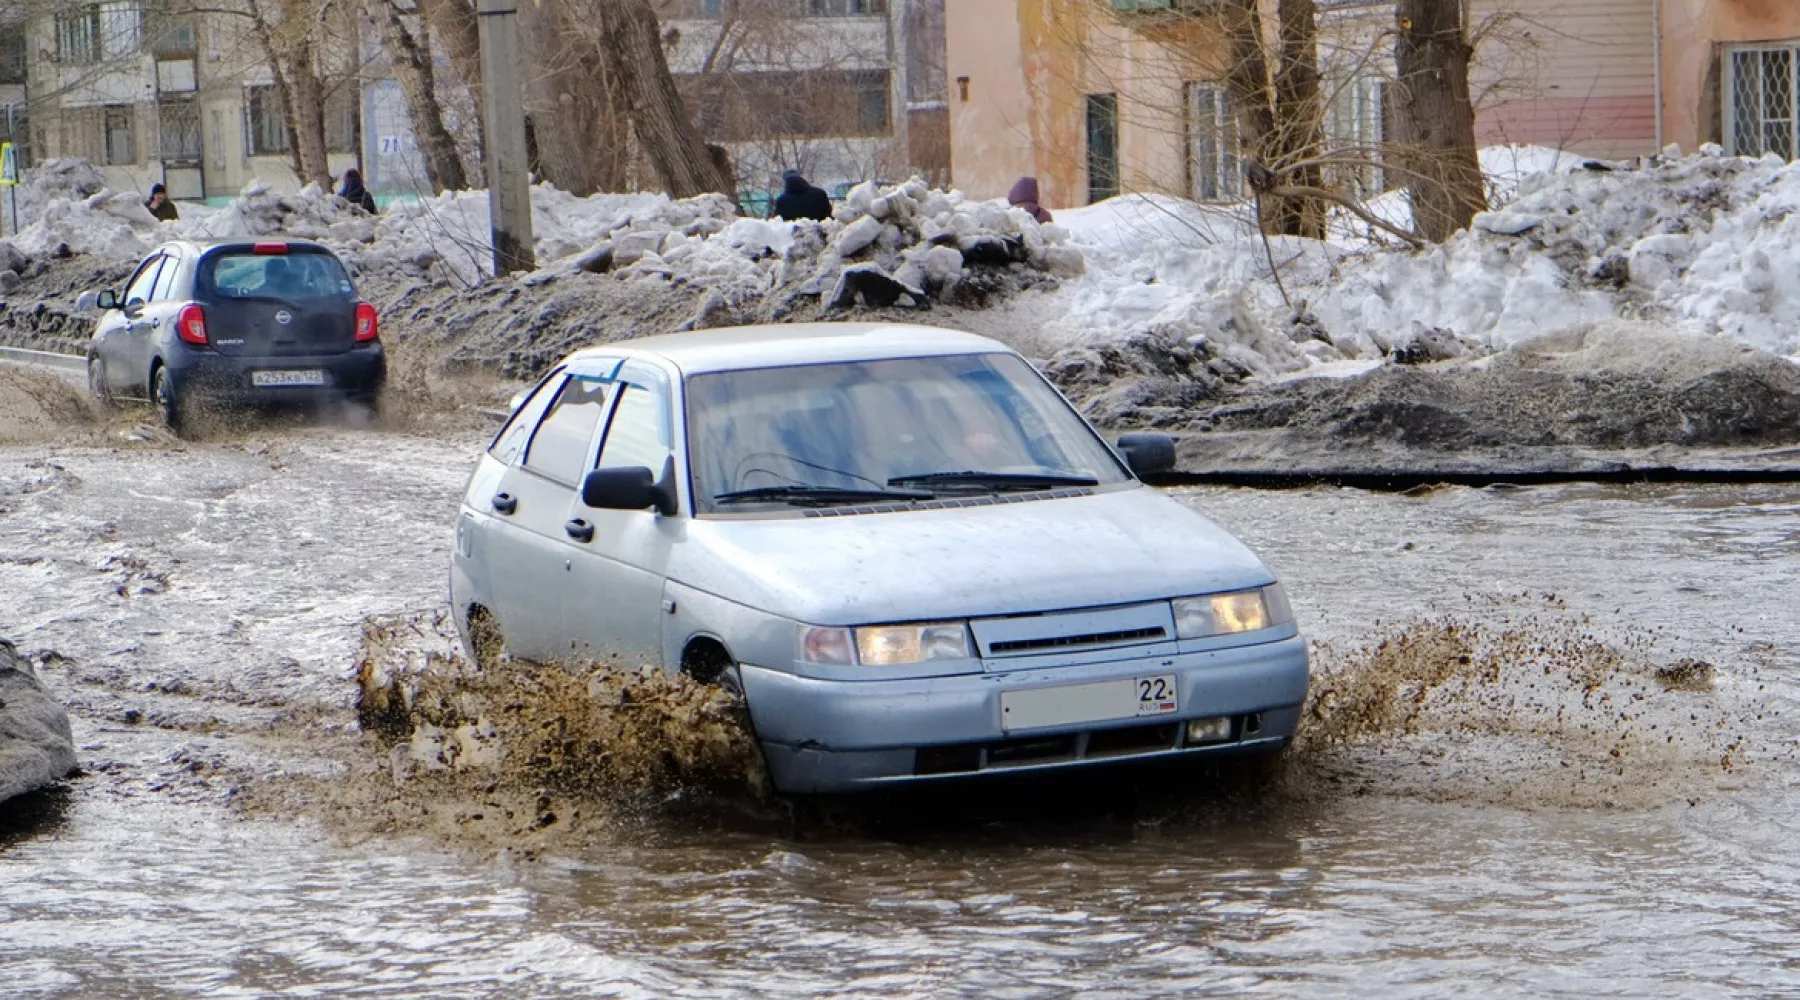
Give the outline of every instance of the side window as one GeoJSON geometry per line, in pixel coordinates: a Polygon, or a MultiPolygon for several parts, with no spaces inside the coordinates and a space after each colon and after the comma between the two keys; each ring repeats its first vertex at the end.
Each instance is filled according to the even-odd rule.
{"type": "Polygon", "coordinates": [[[495,437],[489,448],[490,454],[506,465],[513,465],[522,454],[532,431],[553,399],[562,380],[561,369],[556,369],[538,384],[531,394],[519,407],[495,437]]]}
{"type": "Polygon", "coordinates": [[[591,441],[609,402],[613,383],[586,376],[575,375],[566,379],[549,410],[532,435],[523,467],[551,479],[573,486],[581,480],[591,441]]]}
{"type": "Polygon", "coordinates": [[[658,476],[672,450],[671,441],[669,394],[664,381],[659,378],[645,377],[650,373],[629,368],[621,377],[619,401],[608,427],[596,468],[646,467],[658,476]]]}
{"type": "Polygon", "coordinates": [[[128,305],[137,302],[149,302],[161,263],[165,258],[160,254],[146,261],[134,275],[127,287],[124,297],[124,303],[128,305]]]}
{"type": "Polygon", "coordinates": [[[166,256],[155,285],[150,301],[156,302],[167,301],[173,298],[177,275],[180,270],[181,261],[176,256],[166,256]]]}

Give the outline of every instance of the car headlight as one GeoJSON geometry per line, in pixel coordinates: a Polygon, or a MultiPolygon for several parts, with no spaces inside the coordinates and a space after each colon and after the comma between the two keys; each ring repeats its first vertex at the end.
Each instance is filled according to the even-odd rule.
{"type": "Polygon", "coordinates": [[[1279,583],[1265,587],[1240,591],[1172,600],[1177,636],[1184,639],[1194,639],[1256,631],[1293,622],[1293,613],[1283,590],[1279,583]]]}
{"type": "Polygon", "coordinates": [[[851,665],[855,663],[873,666],[900,665],[939,660],[969,659],[974,655],[967,625],[962,622],[938,622],[906,625],[876,626],[855,628],[803,627],[800,640],[800,659],[805,662],[829,665],[851,665]]]}

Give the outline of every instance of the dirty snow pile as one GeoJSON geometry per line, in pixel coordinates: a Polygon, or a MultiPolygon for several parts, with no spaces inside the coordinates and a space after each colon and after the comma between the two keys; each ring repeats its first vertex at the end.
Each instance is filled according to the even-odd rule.
{"type": "Polygon", "coordinates": [[[1520,176],[1514,199],[1443,244],[1415,252],[1292,238],[1260,239],[1235,217],[1177,199],[1126,197],[1058,214],[1089,262],[1087,276],[1064,284],[1054,303],[1042,303],[1047,340],[1085,346],[1144,337],[1185,346],[1239,374],[1268,375],[1386,357],[1427,360],[1503,350],[1539,336],[1627,316],[1784,355],[1800,352],[1800,165],[1727,157],[1711,147],[1684,158],[1673,150],[1635,166],[1584,160],[1552,162],[1553,171],[1520,176]]]}
{"type": "Polygon", "coordinates": [[[1069,276],[1081,273],[1084,259],[1059,226],[1043,226],[1021,209],[966,198],[961,192],[933,189],[918,178],[890,187],[867,182],[852,188],[824,222],[739,218],[713,232],[674,229],[648,220],[635,220],[566,263],[568,268],[683,281],[714,293],[721,305],[731,308],[788,288],[796,295],[820,297],[827,308],[863,306],[921,306],[930,298],[950,296],[976,265],[1069,276]]]}

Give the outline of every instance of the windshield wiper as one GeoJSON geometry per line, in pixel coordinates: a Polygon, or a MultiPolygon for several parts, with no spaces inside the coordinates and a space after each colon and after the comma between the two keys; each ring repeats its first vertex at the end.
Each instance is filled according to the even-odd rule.
{"type": "Polygon", "coordinates": [[[1032,490],[1062,487],[1093,486],[1099,483],[1094,477],[1045,473],[1008,473],[965,470],[915,474],[898,476],[888,479],[888,486],[912,484],[949,487],[963,486],[983,489],[1006,490],[1032,490]]]}
{"type": "Polygon", "coordinates": [[[919,490],[836,487],[799,484],[787,484],[731,491],[715,495],[712,502],[719,504],[772,501],[800,504],[823,505],[880,501],[912,501],[933,499],[934,494],[919,490]]]}

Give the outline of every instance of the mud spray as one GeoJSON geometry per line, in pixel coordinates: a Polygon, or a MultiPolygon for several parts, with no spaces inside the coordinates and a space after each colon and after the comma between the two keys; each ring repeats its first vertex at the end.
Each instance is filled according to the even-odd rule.
{"type": "Polygon", "coordinates": [[[1523,807],[1653,808],[1740,786],[1748,779],[1757,715],[1721,686],[1756,674],[1755,662],[1726,672],[1703,660],[1670,658],[1661,651],[1672,639],[1651,630],[1607,625],[1570,613],[1556,597],[1526,594],[1504,599],[1472,599],[1464,610],[1386,627],[1367,641],[1347,648],[1317,646],[1311,695],[1285,777],[1288,793],[1311,798],[1341,794],[1386,794],[1523,807]]]}
{"type": "MultiPolygon", "coordinates": [[[[1741,786],[1746,779],[1753,722],[1718,686],[1754,673],[1661,656],[1665,638],[1649,631],[1606,627],[1569,612],[1554,598],[1527,595],[1388,626],[1358,645],[1315,647],[1315,677],[1300,736],[1276,770],[1258,772],[1249,793],[1267,810],[1328,808],[1348,796],[1374,795],[1531,808],[1660,808],[1741,786]]],[[[724,688],[654,671],[602,665],[541,665],[501,658],[480,670],[462,656],[451,624],[443,613],[415,613],[366,621],[356,669],[358,732],[326,777],[294,777],[249,785],[239,804],[258,811],[299,812],[355,835],[422,834],[458,847],[531,856],[555,844],[563,849],[614,841],[625,830],[668,830],[670,817],[764,826],[772,815],[807,816],[775,803],[741,699],[724,688]]],[[[1192,797],[1212,795],[1210,772],[1199,771],[1132,810],[1139,821],[1180,816],[1192,797]]],[[[1228,776],[1233,797],[1245,794],[1242,776],[1228,776]]],[[[844,833],[843,815],[831,814],[832,826],[844,833]]]]}

